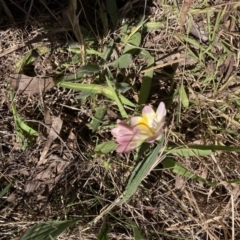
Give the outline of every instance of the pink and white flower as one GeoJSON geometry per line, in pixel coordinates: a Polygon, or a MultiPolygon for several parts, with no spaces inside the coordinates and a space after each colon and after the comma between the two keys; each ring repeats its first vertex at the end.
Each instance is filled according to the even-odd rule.
{"type": "Polygon", "coordinates": [[[147,142],[151,143],[156,140],[160,140],[163,134],[163,129],[165,122],[166,110],[165,105],[162,101],[158,107],[156,112],[149,106],[145,106],[142,111],[142,116],[136,117],[131,117],[131,125],[130,125],[123,121],[117,119],[117,127],[111,130],[112,135],[116,138],[116,142],[118,145],[117,152],[121,153],[130,151],[140,146],[143,142],[147,142]]]}

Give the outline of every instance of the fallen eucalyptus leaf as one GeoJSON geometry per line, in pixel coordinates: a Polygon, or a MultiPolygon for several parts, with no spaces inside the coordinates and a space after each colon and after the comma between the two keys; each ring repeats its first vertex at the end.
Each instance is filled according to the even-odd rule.
{"type": "Polygon", "coordinates": [[[10,77],[10,81],[9,79],[10,84],[14,91],[21,93],[33,95],[31,94],[38,94],[44,92],[51,89],[55,85],[53,79],[54,78],[48,77],[44,78],[36,77],[32,77],[22,74],[11,74],[10,77]]]}

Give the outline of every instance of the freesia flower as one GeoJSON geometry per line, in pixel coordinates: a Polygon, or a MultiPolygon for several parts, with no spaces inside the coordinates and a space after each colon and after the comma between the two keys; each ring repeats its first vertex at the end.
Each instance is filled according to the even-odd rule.
{"type": "Polygon", "coordinates": [[[112,135],[116,138],[116,142],[118,145],[117,152],[121,153],[130,151],[136,148],[141,145],[144,141],[146,137],[144,135],[140,134],[139,130],[137,127],[136,129],[125,122],[120,120],[117,120],[117,127],[111,130],[112,135]]]}
{"type": "Polygon", "coordinates": [[[156,140],[160,140],[163,134],[163,129],[165,122],[166,110],[165,105],[162,101],[158,107],[156,112],[149,106],[145,106],[142,111],[142,116],[138,117],[132,117],[131,120],[131,125],[130,125],[123,121],[117,119],[117,128],[112,129],[111,133],[116,139],[118,145],[117,152],[121,153],[130,151],[138,147],[144,142],[148,142],[150,143],[156,140]]]}

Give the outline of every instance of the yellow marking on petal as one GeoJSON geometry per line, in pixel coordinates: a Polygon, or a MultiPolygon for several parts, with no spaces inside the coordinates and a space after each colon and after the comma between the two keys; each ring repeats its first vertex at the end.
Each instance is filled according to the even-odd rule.
{"type": "Polygon", "coordinates": [[[149,136],[153,135],[155,133],[147,124],[143,123],[140,123],[134,126],[135,127],[146,132],[146,135],[149,136]]]}
{"type": "Polygon", "coordinates": [[[138,120],[137,124],[141,124],[148,125],[148,123],[146,119],[146,118],[143,117],[139,117],[139,122],[138,120]]]}

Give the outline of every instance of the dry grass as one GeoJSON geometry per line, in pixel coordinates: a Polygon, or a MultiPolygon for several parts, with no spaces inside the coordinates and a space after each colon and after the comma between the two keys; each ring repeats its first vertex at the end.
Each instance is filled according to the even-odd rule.
{"type": "MultiPolygon", "coordinates": [[[[79,12],[74,12],[74,0],[68,10],[62,12],[61,4],[57,1],[51,4],[27,5],[23,7],[25,11],[18,20],[14,16],[15,6],[23,3],[19,0],[13,5],[0,9],[3,19],[0,32],[0,127],[0,192],[10,183],[11,187],[1,199],[0,208],[0,239],[17,239],[33,224],[49,220],[65,220],[81,217],[77,224],[65,231],[58,239],[96,239],[103,225],[107,224],[109,228],[108,239],[134,239],[133,223],[138,228],[145,239],[206,239],[217,240],[240,239],[239,197],[240,157],[238,152],[215,151],[209,156],[174,156],[175,160],[193,173],[218,184],[212,186],[174,173],[160,164],[154,168],[129,201],[121,206],[117,206],[94,225],[88,225],[97,216],[124,191],[128,179],[136,163],[136,152],[118,155],[114,152],[103,155],[97,154],[94,150],[97,144],[112,139],[109,130],[120,116],[117,108],[113,101],[97,95],[86,98],[77,91],[55,87],[48,91],[40,94],[25,95],[17,92],[13,101],[10,100],[8,83],[11,74],[15,71],[17,63],[33,49],[37,50],[39,54],[28,63],[24,62],[20,67],[20,73],[29,75],[36,74],[36,66],[50,65],[52,69],[46,68],[44,74],[54,78],[75,73],[83,65],[89,63],[101,65],[103,61],[95,54],[90,54],[87,50],[91,49],[102,53],[113,38],[116,44],[110,62],[122,54],[125,46],[120,39],[123,18],[132,24],[142,15],[146,14],[147,22],[159,22],[158,27],[148,31],[141,31],[142,39],[139,49],[148,50],[155,59],[154,70],[148,103],[157,106],[160,101],[164,101],[168,109],[166,134],[168,143],[181,146],[191,144],[233,146],[238,147],[240,138],[239,63],[239,3],[232,1],[182,1],[170,1],[165,0],[151,1],[132,1],[119,5],[119,23],[116,30],[111,28],[111,19],[105,7],[101,17],[98,1],[81,1],[78,7],[79,12]],[[39,136],[29,141],[25,149],[17,142],[18,138],[11,104],[15,104],[19,115],[27,124],[38,132],[39,136]],[[49,129],[54,118],[59,117],[64,121],[61,131],[48,150],[45,165],[37,166],[48,137],[49,129]],[[106,113],[98,130],[93,133],[91,121],[99,104],[106,106],[106,113]],[[77,53],[71,50],[72,41],[78,46],[77,53]],[[50,25],[53,30],[51,34],[42,28],[50,25]],[[82,25],[75,19],[79,13],[82,25]],[[73,31],[61,30],[73,26],[73,31]],[[92,33],[86,36],[85,28],[92,33]],[[7,7],[12,12],[12,16],[6,11],[7,7]],[[20,23],[13,26],[13,20],[20,23]],[[70,22],[65,17],[70,14],[70,22]],[[47,52],[39,51],[47,47],[47,52]]],[[[110,68],[117,83],[125,82],[134,87],[124,95],[133,102],[137,100],[144,73],[146,72],[146,60],[134,53],[131,65],[125,68],[110,68]]],[[[81,79],[82,83],[105,85],[103,69],[97,74],[87,74],[81,79]]],[[[136,114],[131,109],[126,107],[128,115],[136,114]]]]}

